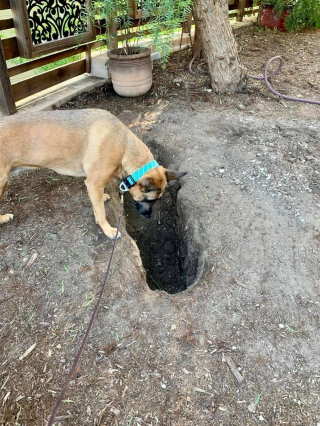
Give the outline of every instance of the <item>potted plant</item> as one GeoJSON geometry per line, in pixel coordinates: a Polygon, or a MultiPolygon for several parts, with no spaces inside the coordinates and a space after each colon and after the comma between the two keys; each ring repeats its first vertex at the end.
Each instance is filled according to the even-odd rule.
{"type": "Polygon", "coordinates": [[[104,30],[104,35],[99,37],[105,39],[108,46],[111,46],[118,35],[119,47],[112,49],[108,52],[109,62],[109,68],[114,89],[119,95],[129,97],[140,96],[148,92],[152,85],[152,72],[151,49],[159,52],[164,67],[172,50],[174,31],[178,29],[191,11],[192,0],[163,0],[159,1],[151,0],[97,0],[92,3],[91,15],[96,19],[96,25],[104,30]]]}
{"type": "Polygon", "coordinates": [[[276,29],[280,31],[286,31],[285,22],[291,8],[292,8],[292,4],[291,0],[260,0],[256,3],[260,5],[259,13],[258,18],[258,25],[262,27],[272,29],[276,29]]]}
{"type": "Polygon", "coordinates": [[[292,31],[310,28],[320,28],[320,0],[259,0],[255,3],[260,5],[258,21],[259,26],[271,29],[275,28],[281,31],[292,31]]]}

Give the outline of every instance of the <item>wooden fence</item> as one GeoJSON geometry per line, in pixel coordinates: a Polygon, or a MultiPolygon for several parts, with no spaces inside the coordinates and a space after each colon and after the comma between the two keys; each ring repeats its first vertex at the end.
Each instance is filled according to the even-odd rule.
{"type": "MultiPolygon", "coordinates": [[[[45,56],[25,62],[19,64],[11,67],[7,67],[7,61],[20,57],[19,47],[17,37],[15,36],[0,40],[0,113],[7,115],[14,113],[16,109],[15,103],[20,100],[72,78],[84,74],[85,72],[90,73],[91,67],[91,50],[102,45],[101,41],[94,41],[81,45],[74,46],[65,50],[51,53],[45,56]],[[81,59],[75,61],[62,66],[59,66],[49,71],[27,78],[15,83],[10,83],[10,78],[52,63],[62,59],[65,59],[81,53],[81,59]]],[[[252,0],[229,0],[230,17],[236,17],[240,22],[244,15],[254,14],[253,10],[246,10],[244,9],[252,7],[252,0]]],[[[18,23],[11,18],[0,19],[0,31],[13,29],[16,25],[16,33],[18,23]]],[[[11,8],[8,0],[0,0],[0,12],[11,8]]],[[[136,10],[132,27],[136,27],[139,19],[139,11],[136,10]]],[[[117,45],[119,37],[115,41],[115,45],[117,45]]],[[[96,30],[97,35],[101,31],[96,30]]],[[[112,31],[117,30],[113,27],[112,31]]],[[[14,2],[18,0],[10,0],[14,2]]]]}

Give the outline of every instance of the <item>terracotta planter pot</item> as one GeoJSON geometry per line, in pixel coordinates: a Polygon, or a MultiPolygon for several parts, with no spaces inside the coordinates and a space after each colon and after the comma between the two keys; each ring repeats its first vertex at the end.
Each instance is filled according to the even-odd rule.
{"type": "Polygon", "coordinates": [[[139,53],[135,54],[125,55],[121,54],[122,49],[115,49],[108,52],[109,64],[113,86],[117,94],[124,97],[134,97],[141,96],[148,92],[152,85],[152,70],[151,51],[147,48],[141,48],[139,53]]]}
{"type": "Polygon", "coordinates": [[[286,9],[279,17],[279,14],[274,10],[272,6],[262,6],[259,18],[259,26],[271,29],[275,29],[275,28],[280,31],[285,32],[286,31],[285,24],[285,20],[289,12],[286,9]]]}

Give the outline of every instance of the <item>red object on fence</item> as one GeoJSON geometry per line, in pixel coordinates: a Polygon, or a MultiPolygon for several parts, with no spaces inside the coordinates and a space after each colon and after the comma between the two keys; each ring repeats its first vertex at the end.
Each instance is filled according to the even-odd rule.
{"type": "Polygon", "coordinates": [[[262,11],[260,16],[260,20],[259,24],[261,27],[265,27],[271,29],[275,29],[275,28],[280,31],[284,32],[286,31],[285,24],[285,20],[288,14],[288,11],[286,10],[279,16],[278,12],[274,10],[272,6],[265,6],[262,11]]]}

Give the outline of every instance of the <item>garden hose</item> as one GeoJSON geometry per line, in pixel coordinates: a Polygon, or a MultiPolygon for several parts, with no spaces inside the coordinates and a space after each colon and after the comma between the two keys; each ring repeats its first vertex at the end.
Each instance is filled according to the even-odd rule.
{"type": "MultiPolygon", "coordinates": [[[[293,97],[279,93],[272,87],[269,81],[274,76],[279,74],[282,68],[283,62],[283,58],[280,56],[275,56],[270,59],[267,63],[265,67],[263,76],[256,76],[251,74],[247,74],[247,77],[251,78],[255,80],[264,81],[267,87],[274,95],[286,100],[297,102],[308,103],[316,105],[320,105],[320,101],[311,100],[300,98],[293,97]],[[279,64],[276,70],[268,74],[268,70],[271,64],[278,59],[279,64]]],[[[189,64],[189,71],[193,76],[195,73],[192,68],[192,65],[197,56],[200,55],[201,47],[195,54],[189,64]]]]}

